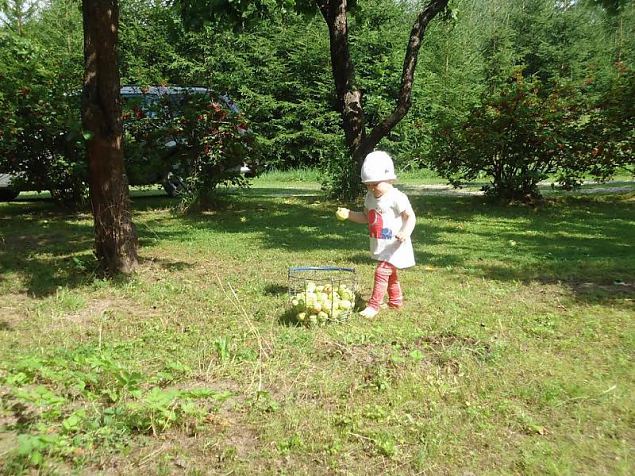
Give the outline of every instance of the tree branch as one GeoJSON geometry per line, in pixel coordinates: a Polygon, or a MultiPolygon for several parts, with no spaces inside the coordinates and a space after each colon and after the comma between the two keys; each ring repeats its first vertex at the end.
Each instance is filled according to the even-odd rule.
{"type": "Polygon", "coordinates": [[[391,114],[373,128],[371,132],[365,137],[359,147],[361,155],[364,155],[372,150],[382,138],[390,132],[395,127],[408,111],[411,105],[412,97],[412,89],[419,51],[421,46],[424,34],[429,23],[439,12],[446,8],[449,0],[431,0],[418,16],[411,30],[410,37],[406,51],[402,74],[401,86],[397,105],[391,114]]]}

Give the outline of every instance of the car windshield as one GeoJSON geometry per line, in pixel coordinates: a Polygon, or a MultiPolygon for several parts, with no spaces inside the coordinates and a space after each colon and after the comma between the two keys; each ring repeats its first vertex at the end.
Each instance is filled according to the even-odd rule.
{"type": "MultiPolygon", "coordinates": [[[[189,96],[197,94],[210,94],[210,89],[199,87],[184,88],[186,87],[149,87],[143,88],[135,86],[125,86],[121,88],[121,95],[123,102],[133,108],[137,107],[146,117],[155,118],[161,105],[162,100],[167,102],[166,105],[171,113],[176,115],[180,114],[189,96]]],[[[236,115],[240,112],[237,106],[228,95],[220,95],[216,98],[229,110],[236,115]]]]}

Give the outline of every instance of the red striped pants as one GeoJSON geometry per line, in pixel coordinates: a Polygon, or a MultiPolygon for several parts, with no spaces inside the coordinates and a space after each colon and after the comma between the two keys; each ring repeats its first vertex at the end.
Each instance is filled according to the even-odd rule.
{"type": "Polygon", "coordinates": [[[400,308],[403,304],[403,296],[400,284],[398,278],[397,268],[393,265],[385,261],[379,261],[375,271],[373,293],[367,305],[378,311],[387,291],[388,295],[388,306],[394,308],[400,308]]]}

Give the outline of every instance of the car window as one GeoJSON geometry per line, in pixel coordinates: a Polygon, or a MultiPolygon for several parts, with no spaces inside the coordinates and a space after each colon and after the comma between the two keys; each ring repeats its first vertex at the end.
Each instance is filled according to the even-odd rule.
{"type": "Polygon", "coordinates": [[[234,101],[226,94],[212,96],[209,89],[201,87],[165,87],[153,86],[149,87],[129,86],[123,86],[120,91],[123,104],[127,110],[131,110],[137,119],[145,118],[156,119],[161,111],[162,115],[175,118],[183,114],[185,109],[191,98],[205,96],[207,100],[217,103],[227,111],[233,114],[239,114],[240,110],[234,101]]]}

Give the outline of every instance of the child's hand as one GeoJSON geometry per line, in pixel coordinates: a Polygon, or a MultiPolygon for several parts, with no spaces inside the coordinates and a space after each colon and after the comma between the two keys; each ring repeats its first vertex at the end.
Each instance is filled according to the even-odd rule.
{"type": "Polygon", "coordinates": [[[405,242],[409,237],[410,236],[406,233],[399,231],[401,232],[396,233],[395,238],[401,243],[405,242]]]}
{"type": "Polygon", "coordinates": [[[341,221],[345,221],[349,218],[350,210],[346,208],[340,207],[339,207],[336,212],[336,218],[341,221]]]}

